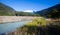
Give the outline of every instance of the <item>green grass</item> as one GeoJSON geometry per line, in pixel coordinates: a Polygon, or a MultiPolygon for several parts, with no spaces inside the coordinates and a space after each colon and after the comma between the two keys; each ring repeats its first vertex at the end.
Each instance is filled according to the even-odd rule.
{"type": "Polygon", "coordinates": [[[29,22],[25,25],[28,26],[44,26],[42,25],[46,26],[46,22],[45,18],[41,17],[42,18],[36,18],[31,22],[29,22]]]}

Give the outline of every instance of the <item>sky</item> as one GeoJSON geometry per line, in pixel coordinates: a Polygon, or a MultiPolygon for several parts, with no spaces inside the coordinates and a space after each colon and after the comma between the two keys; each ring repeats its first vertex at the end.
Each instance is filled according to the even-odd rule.
{"type": "Polygon", "coordinates": [[[31,11],[34,10],[32,11],[37,11],[45,9],[55,5],[60,3],[60,0],[0,0],[0,2],[1,2],[11,7],[17,11],[28,11],[26,10],[31,11]]]}

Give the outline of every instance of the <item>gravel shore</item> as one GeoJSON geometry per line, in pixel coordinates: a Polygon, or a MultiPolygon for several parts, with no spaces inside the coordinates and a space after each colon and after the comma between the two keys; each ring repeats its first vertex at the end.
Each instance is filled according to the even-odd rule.
{"type": "Polygon", "coordinates": [[[0,23],[11,22],[23,21],[30,20],[34,20],[32,19],[36,18],[38,17],[26,16],[0,16],[0,23]]]}

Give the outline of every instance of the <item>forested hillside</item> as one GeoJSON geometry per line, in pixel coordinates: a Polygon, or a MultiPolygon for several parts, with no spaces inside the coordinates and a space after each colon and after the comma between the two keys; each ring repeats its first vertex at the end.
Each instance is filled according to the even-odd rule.
{"type": "Polygon", "coordinates": [[[35,12],[35,13],[45,17],[52,18],[59,18],[60,16],[60,4],[56,4],[56,5],[46,9],[39,11],[35,12]]]}
{"type": "Polygon", "coordinates": [[[15,10],[12,8],[2,3],[0,3],[0,16],[14,16],[15,14],[15,10]]]}

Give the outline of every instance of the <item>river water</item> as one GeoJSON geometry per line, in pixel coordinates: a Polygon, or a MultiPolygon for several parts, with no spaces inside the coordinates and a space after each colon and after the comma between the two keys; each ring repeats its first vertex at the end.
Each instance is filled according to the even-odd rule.
{"type": "Polygon", "coordinates": [[[27,22],[31,22],[31,20],[27,21],[16,22],[8,23],[0,24],[0,34],[8,32],[12,32],[16,30],[16,28],[24,26],[27,22]]]}

